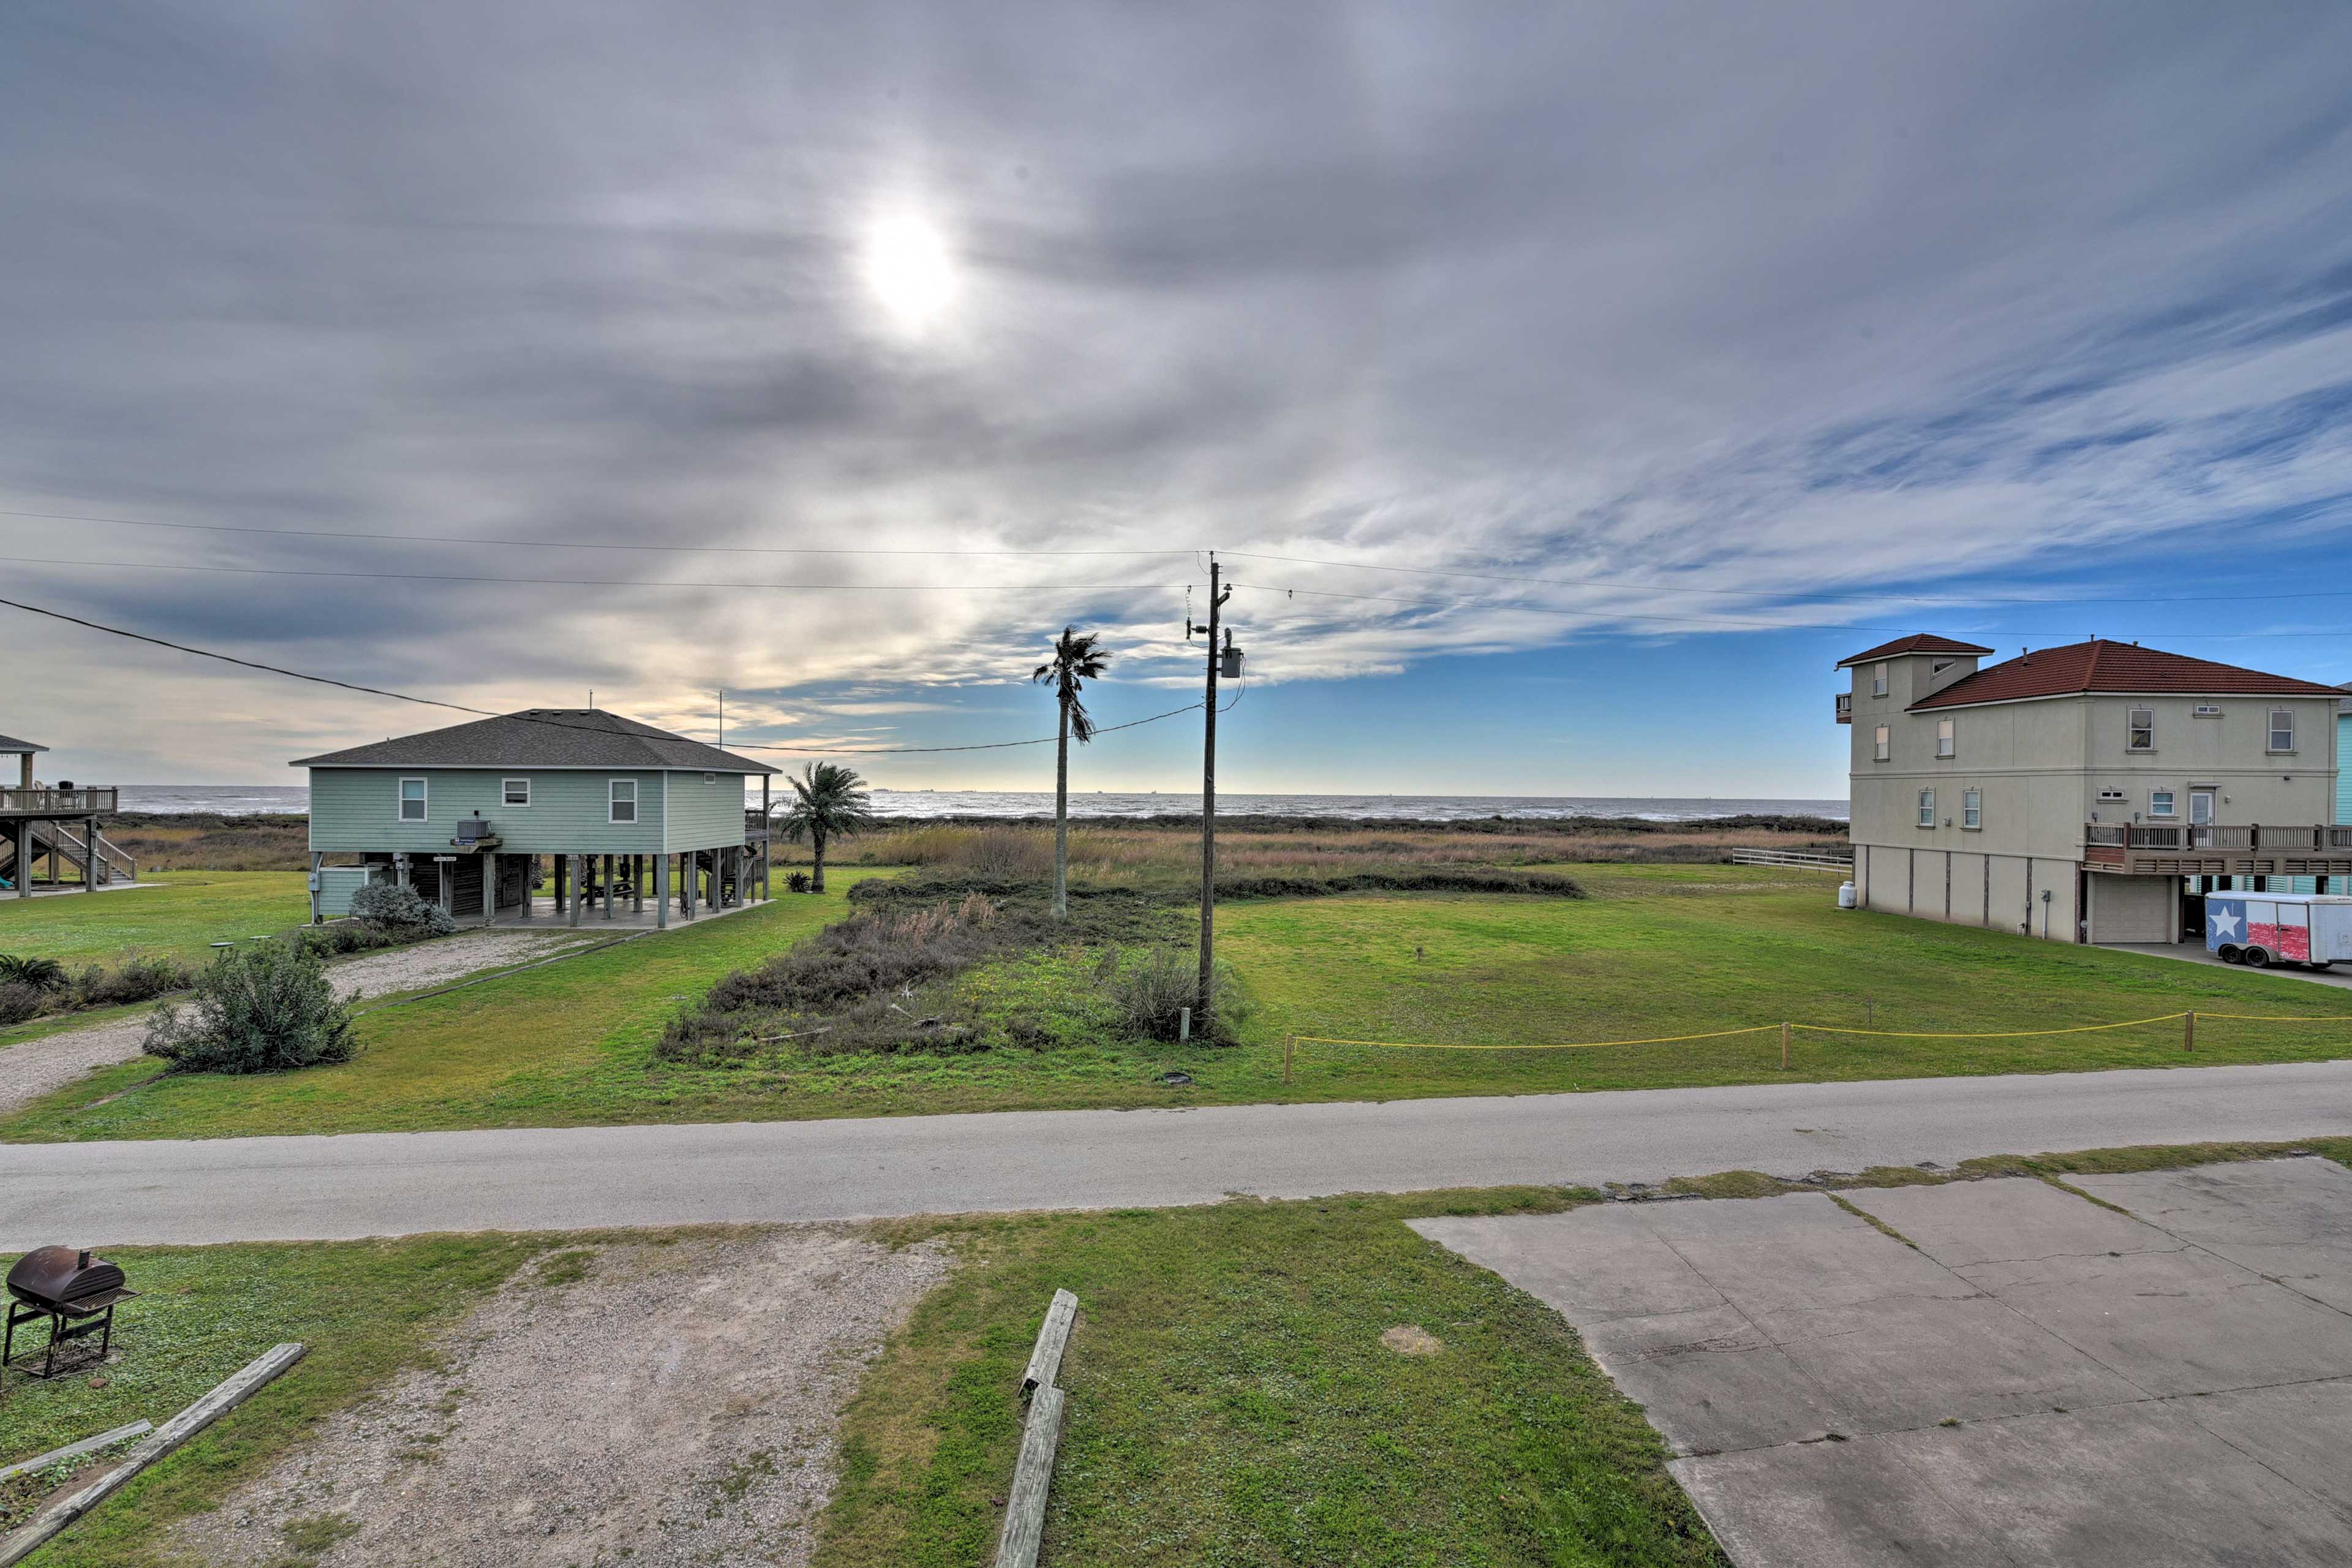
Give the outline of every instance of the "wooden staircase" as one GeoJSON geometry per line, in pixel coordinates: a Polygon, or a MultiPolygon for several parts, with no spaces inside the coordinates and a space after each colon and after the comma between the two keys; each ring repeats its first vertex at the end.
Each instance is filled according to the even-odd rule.
{"type": "Polygon", "coordinates": [[[24,885],[28,874],[34,886],[73,887],[93,879],[99,886],[137,882],[134,858],[95,829],[86,831],[70,821],[35,819],[24,824],[29,839],[28,865],[19,868],[14,824],[0,824],[0,879],[12,893],[24,885]],[[96,858],[94,879],[89,874],[92,854],[96,858]]]}

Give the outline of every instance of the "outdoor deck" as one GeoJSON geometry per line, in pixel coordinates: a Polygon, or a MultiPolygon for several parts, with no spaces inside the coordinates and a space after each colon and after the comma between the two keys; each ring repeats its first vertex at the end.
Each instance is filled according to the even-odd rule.
{"type": "Polygon", "coordinates": [[[2091,824],[2085,825],[2084,862],[2092,871],[2132,875],[2352,877],[2352,825],[2269,826],[2249,825],[2091,824]]]}
{"type": "MultiPolygon", "coordinates": [[[[602,908],[582,909],[577,929],[583,931],[624,931],[657,930],[657,909],[650,897],[641,911],[634,910],[629,900],[617,900],[609,918],[602,908]]],[[[569,913],[557,914],[551,897],[534,897],[529,920],[519,906],[500,910],[491,925],[499,928],[550,931],[572,929],[569,913]]],[[[669,913],[669,929],[677,930],[761,907],[774,900],[753,899],[731,907],[713,908],[698,905],[690,918],[678,911],[674,900],[669,913]]],[[[460,925],[479,926],[478,917],[469,921],[460,917],[460,925]]]]}

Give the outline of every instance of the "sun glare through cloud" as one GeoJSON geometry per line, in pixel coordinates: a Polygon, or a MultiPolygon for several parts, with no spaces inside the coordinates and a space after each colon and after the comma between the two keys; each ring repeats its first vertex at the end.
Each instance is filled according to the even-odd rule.
{"type": "Polygon", "coordinates": [[[957,270],[946,239],[937,226],[919,215],[904,211],[886,214],[872,221],[865,236],[861,257],[861,270],[867,288],[891,324],[902,332],[919,335],[940,323],[960,292],[957,270]]]}

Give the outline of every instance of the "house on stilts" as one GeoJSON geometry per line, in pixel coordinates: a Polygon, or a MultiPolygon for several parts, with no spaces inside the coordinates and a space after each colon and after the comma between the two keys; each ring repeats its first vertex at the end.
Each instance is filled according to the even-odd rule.
{"type": "Polygon", "coordinates": [[[772,766],[599,709],[525,710],[295,761],[310,773],[310,911],[314,922],[348,914],[352,895],[370,881],[394,881],[414,889],[463,921],[485,924],[625,920],[666,930],[672,917],[730,911],[769,898],[772,864],[768,813],[772,766]],[[759,778],[760,805],[746,807],[748,781],[759,778]]]}

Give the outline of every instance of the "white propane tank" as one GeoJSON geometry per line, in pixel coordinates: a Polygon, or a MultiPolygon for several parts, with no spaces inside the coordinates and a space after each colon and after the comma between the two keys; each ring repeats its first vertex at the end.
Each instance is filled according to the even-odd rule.
{"type": "Polygon", "coordinates": [[[1837,896],[1838,907],[1842,910],[1854,910],[1858,903],[1856,885],[1852,881],[1841,883],[1837,896]]]}

